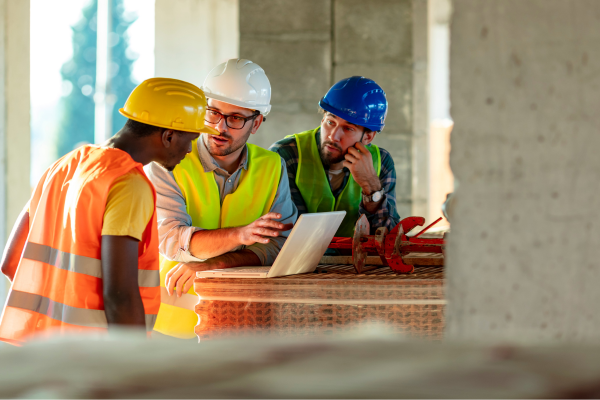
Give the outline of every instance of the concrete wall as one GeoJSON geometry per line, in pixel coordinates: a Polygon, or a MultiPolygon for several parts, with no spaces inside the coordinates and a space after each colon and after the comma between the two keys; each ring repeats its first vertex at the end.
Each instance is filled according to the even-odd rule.
{"type": "Polygon", "coordinates": [[[396,190],[400,215],[407,216],[411,213],[412,203],[413,76],[413,0],[307,0],[303,1],[285,0],[240,0],[240,56],[256,62],[264,68],[271,82],[273,91],[272,99],[273,109],[262,128],[251,140],[264,148],[287,135],[314,128],[319,125],[318,102],[335,81],[354,75],[363,75],[373,79],[383,87],[387,94],[390,107],[385,129],[375,142],[390,152],[395,160],[398,178],[396,190]]]}
{"type": "MultiPolygon", "coordinates": [[[[3,251],[6,240],[18,215],[30,197],[29,177],[30,173],[30,111],[29,50],[30,8],[29,1],[17,0],[0,0],[0,251],[3,251]]],[[[0,287],[0,301],[3,302],[5,294],[4,279],[0,287]]]]}
{"type": "Polygon", "coordinates": [[[412,214],[425,217],[429,221],[429,187],[427,183],[429,179],[429,93],[428,52],[429,30],[428,11],[430,7],[428,3],[433,0],[413,0],[413,21],[412,25],[413,47],[413,99],[412,108],[413,134],[412,141],[413,145],[412,154],[412,214]]]}
{"type": "Polygon", "coordinates": [[[238,13],[238,0],[155,0],[155,76],[181,79],[201,86],[208,72],[218,64],[230,58],[238,58],[239,44],[238,13]]]}
{"type": "Polygon", "coordinates": [[[455,0],[451,31],[451,112],[455,122],[452,138],[451,166],[459,182],[449,248],[447,338],[516,340],[528,342],[543,340],[596,340],[600,338],[600,264],[600,192],[599,188],[600,158],[597,154],[600,144],[600,75],[597,70],[600,60],[600,2],[593,0],[505,0],[501,1],[455,0]]]}

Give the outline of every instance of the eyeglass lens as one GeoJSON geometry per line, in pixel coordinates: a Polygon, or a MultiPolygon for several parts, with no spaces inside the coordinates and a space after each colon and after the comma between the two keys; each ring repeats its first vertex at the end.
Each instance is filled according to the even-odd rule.
{"type": "Polygon", "coordinates": [[[246,118],[240,116],[232,115],[225,116],[219,112],[211,110],[207,110],[205,117],[205,121],[210,123],[215,124],[219,123],[222,118],[226,116],[226,124],[229,128],[236,129],[241,129],[245,124],[246,118]]]}

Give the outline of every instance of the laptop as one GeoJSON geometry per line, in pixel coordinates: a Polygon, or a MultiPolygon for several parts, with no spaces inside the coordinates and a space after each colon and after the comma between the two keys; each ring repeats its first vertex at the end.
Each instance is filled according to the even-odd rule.
{"type": "Polygon", "coordinates": [[[342,221],[346,213],[345,211],[303,214],[298,219],[275,261],[273,266],[262,266],[238,267],[197,272],[197,277],[220,277],[243,278],[268,278],[313,272],[316,268],[342,221]]]}

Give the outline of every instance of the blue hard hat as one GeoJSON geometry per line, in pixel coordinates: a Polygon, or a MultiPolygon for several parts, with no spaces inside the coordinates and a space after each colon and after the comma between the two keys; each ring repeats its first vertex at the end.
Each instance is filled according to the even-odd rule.
{"type": "Polygon", "coordinates": [[[365,127],[373,131],[379,131],[383,129],[387,112],[387,101],[385,93],[381,87],[372,80],[361,76],[355,76],[341,80],[333,85],[320,101],[319,104],[321,108],[353,124],[365,127]]]}

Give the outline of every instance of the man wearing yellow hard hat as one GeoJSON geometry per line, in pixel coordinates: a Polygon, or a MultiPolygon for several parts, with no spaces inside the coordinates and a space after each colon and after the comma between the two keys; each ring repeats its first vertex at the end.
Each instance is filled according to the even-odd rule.
{"type": "Polygon", "coordinates": [[[28,205],[18,218],[5,249],[1,264],[2,272],[13,282],[0,323],[0,340],[19,346],[31,337],[52,333],[82,333],[103,331],[112,326],[123,325],[152,331],[160,305],[158,242],[155,212],[155,191],[142,166],[153,161],[171,171],[191,150],[191,142],[203,132],[215,132],[203,126],[207,105],[203,91],[189,83],[173,79],[155,78],[145,81],[134,89],[120,113],[129,118],[123,128],[104,144],[83,146],[62,157],[47,170],[35,189],[28,205]]]}
{"type": "Polygon", "coordinates": [[[291,199],[285,163],[278,155],[246,142],[251,135],[256,133],[270,110],[270,84],[263,69],[249,60],[232,59],[214,68],[207,76],[202,87],[208,99],[208,107],[205,123],[216,130],[220,135],[203,134],[193,145],[193,151],[171,172],[156,163],[148,164],[146,170],[157,191],[158,197],[157,205],[160,253],[164,258],[161,262],[161,281],[162,303],[154,330],[160,334],[178,338],[195,338],[194,328],[198,320],[193,308],[198,301],[192,287],[196,271],[240,266],[271,265],[276,257],[297,217],[297,210],[291,199]]]}

